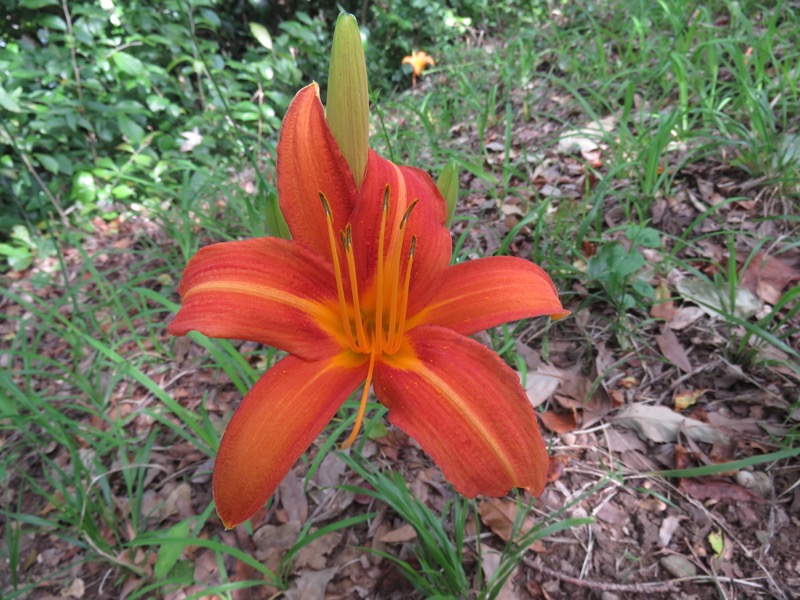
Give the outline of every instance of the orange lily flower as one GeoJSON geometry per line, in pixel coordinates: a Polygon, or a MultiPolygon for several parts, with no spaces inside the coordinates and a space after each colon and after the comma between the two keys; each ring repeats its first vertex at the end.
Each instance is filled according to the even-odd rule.
{"type": "Polygon", "coordinates": [[[551,280],[539,266],[519,258],[490,257],[450,266],[452,243],[445,225],[446,203],[428,174],[416,168],[397,166],[370,150],[362,183],[357,185],[327,125],[316,83],[299,91],[285,116],[278,147],[278,188],[281,209],[294,239],[265,238],[220,243],[201,249],[188,264],[179,287],[183,305],[168,330],[177,336],[195,330],[212,337],[247,339],[289,352],[252,387],[233,416],[221,442],[213,477],[213,492],[219,516],[228,529],[246,520],[265,504],[285,475],[325,427],[351,393],[364,383],[356,424],[345,446],[355,441],[371,386],[380,402],[389,408],[388,420],[414,438],[443,470],[445,476],[464,496],[501,495],[518,486],[538,495],[544,489],[548,458],[534,412],[516,374],[494,352],[466,336],[504,322],[543,315],[566,316],[551,280]]]}
{"type": "Polygon", "coordinates": [[[412,68],[412,86],[416,86],[416,78],[421,75],[426,66],[434,66],[435,64],[433,58],[424,51],[415,51],[409,56],[404,57],[402,60],[402,64],[409,64],[412,68]]]}

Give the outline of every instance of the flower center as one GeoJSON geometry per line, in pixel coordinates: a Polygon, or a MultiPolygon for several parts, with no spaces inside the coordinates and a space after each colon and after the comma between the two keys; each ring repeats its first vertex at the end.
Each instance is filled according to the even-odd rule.
{"type": "Polygon", "coordinates": [[[345,259],[350,288],[348,297],[333,226],[333,215],[326,197],[320,192],[320,197],[325,213],[335,277],[343,332],[352,352],[369,355],[369,366],[359,410],[354,428],[342,447],[348,448],[357,436],[363,417],[374,370],[376,359],[383,354],[393,355],[400,350],[405,329],[411,273],[417,238],[412,235],[406,267],[402,270],[402,252],[408,219],[418,200],[412,201],[398,225],[400,234],[390,246],[387,257],[385,251],[387,220],[389,213],[390,186],[385,185],[377,252],[374,306],[367,307],[359,291],[352,236],[352,228],[350,222],[338,233],[345,259]]]}

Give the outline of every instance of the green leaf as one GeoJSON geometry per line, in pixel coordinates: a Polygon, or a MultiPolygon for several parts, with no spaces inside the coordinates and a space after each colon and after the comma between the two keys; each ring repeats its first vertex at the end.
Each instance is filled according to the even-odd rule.
{"type": "Polygon", "coordinates": [[[261,45],[270,50],[274,49],[271,37],[268,31],[264,26],[250,21],[249,26],[250,30],[253,35],[261,45]]]}
{"type": "Polygon", "coordinates": [[[84,171],[76,174],[73,179],[72,197],[76,200],[85,204],[90,204],[95,202],[97,195],[97,190],[94,177],[89,173],[84,171]]]}
{"type": "Polygon", "coordinates": [[[714,552],[715,556],[719,557],[722,553],[724,548],[724,537],[719,531],[715,531],[710,533],[708,537],[708,541],[711,547],[714,552]]]}
{"type": "Polygon", "coordinates": [[[437,187],[445,200],[447,208],[447,215],[445,225],[449,229],[454,215],[458,197],[458,187],[459,183],[458,162],[454,159],[450,159],[441,172],[437,183],[437,187]]]}
{"type": "Polygon", "coordinates": [[[0,107],[12,112],[21,112],[21,109],[17,102],[15,97],[7,92],[0,84],[0,107]]]}
{"type": "Polygon", "coordinates": [[[124,52],[117,52],[112,57],[116,65],[120,70],[129,75],[136,76],[140,75],[144,69],[143,63],[137,58],[124,52]]]}
{"type": "Polygon", "coordinates": [[[154,574],[157,579],[164,579],[172,568],[178,561],[187,545],[189,545],[191,541],[188,537],[190,529],[190,521],[186,520],[179,523],[168,530],[164,536],[168,541],[163,541],[159,550],[154,568],[154,574]]]}
{"type": "Polygon", "coordinates": [[[123,114],[117,113],[117,119],[118,125],[123,135],[128,138],[129,141],[134,144],[138,144],[143,138],[145,134],[144,129],[138,124],[130,118],[123,114]]]}
{"type": "Polygon", "coordinates": [[[661,235],[659,231],[652,228],[636,225],[632,225],[627,228],[626,237],[634,243],[649,248],[661,248],[661,235]]]}
{"type": "Polygon", "coordinates": [[[6,244],[0,244],[0,255],[5,256],[10,268],[16,271],[21,271],[27,268],[32,263],[33,257],[29,248],[23,247],[13,246],[6,244]]]}
{"type": "Polygon", "coordinates": [[[135,195],[135,191],[129,186],[124,184],[116,185],[112,190],[112,194],[115,198],[120,199],[125,199],[131,196],[135,195]]]}
{"type": "Polygon", "coordinates": [[[266,223],[267,233],[271,236],[289,240],[292,239],[288,225],[282,212],[279,205],[278,196],[274,189],[267,193],[266,206],[266,223]]]}
{"type": "Polygon", "coordinates": [[[61,31],[66,31],[67,28],[65,20],[59,16],[55,15],[45,15],[39,19],[39,24],[50,29],[61,31]]]}
{"type": "Polygon", "coordinates": [[[59,167],[58,161],[50,155],[42,154],[38,153],[34,155],[38,160],[41,165],[48,171],[54,174],[58,174],[60,170],[59,167]]]}
{"type": "Polygon", "coordinates": [[[21,0],[18,5],[19,8],[33,9],[33,10],[42,8],[48,6],[58,6],[59,4],[58,0],[21,0]]]}
{"type": "Polygon", "coordinates": [[[655,298],[655,290],[650,284],[643,280],[638,278],[633,281],[632,286],[635,292],[641,296],[647,298],[655,298]]]}
{"type": "MultiPolygon", "coordinates": [[[[617,256],[615,261],[609,261],[612,270],[618,277],[623,278],[637,271],[645,265],[645,260],[642,254],[637,251],[632,250],[621,256],[617,256]]],[[[621,246],[618,246],[619,250],[623,250],[621,246]]]]}

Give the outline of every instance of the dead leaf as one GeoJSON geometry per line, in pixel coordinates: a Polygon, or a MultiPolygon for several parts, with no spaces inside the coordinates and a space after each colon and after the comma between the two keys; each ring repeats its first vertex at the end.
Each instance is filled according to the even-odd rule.
{"type": "MultiPolygon", "coordinates": [[[[729,294],[717,284],[708,280],[694,279],[688,277],[676,282],[676,289],[686,300],[697,304],[707,314],[713,317],[725,318],[725,313],[730,313],[729,300],[729,294]]],[[[735,291],[733,313],[738,318],[746,320],[756,314],[761,307],[761,303],[755,294],[744,288],[740,288],[735,291]]]]}
{"type": "Polygon", "coordinates": [[[665,282],[661,281],[655,289],[655,297],[652,305],[650,311],[651,316],[655,318],[659,318],[669,323],[675,315],[677,311],[674,301],[671,300],[671,294],[669,289],[665,282]]]}
{"type": "Polygon", "coordinates": [[[526,383],[526,393],[533,407],[537,407],[550,398],[564,378],[566,374],[563,370],[543,362],[535,371],[528,372],[526,383]]]}
{"type": "Polygon", "coordinates": [[[170,492],[165,500],[162,516],[164,518],[177,514],[180,520],[186,519],[193,515],[194,513],[191,503],[191,486],[185,482],[180,484],[170,492]]]}
{"type": "MultiPolygon", "coordinates": [[[[493,532],[505,541],[510,541],[513,533],[517,533],[517,539],[525,535],[535,524],[529,516],[522,519],[515,532],[514,524],[517,519],[518,509],[517,502],[495,498],[491,498],[479,503],[479,512],[482,522],[493,532]]],[[[528,549],[538,552],[544,551],[544,546],[540,539],[529,545],[528,549]]]]}
{"type": "Polygon", "coordinates": [[[538,414],[545,428],[552,432],[560,434],[576,430],[577,425],[574,411],[560,413],[556,413],[552,411],[547,411],[538,414]]]}
{"type": "Polygon", "coordinates": [[[379,541],[386,543],[400,543],[409,541],[417,537],[416,531],[414,529],[410,524],[405,524],[380,536],[379,541]]]}
{"type": "Polygon", "coordinates": [[[551,456],[549,461],[546,479],[548,483],[551,483],[558,480],[563,473],[566,465],[569,461],[569,457],[564,455],[557,456],[551,456]]]}
{"type": "Polygon", "coordinates": [[[686,494],[698,500],[706,500],[710,499],[715,500],[732,500],[736,502],[765,502],[765,500],[756,494],[745,488],[739,485],[717,479],[713,477],[702,477],[704,478],[691,479],[687,478],[681,479],[678,487],[686,494]]]}
{"type": "Polygon", "coordinates": [[[673,396],[673,401],[675,410],[684,410],[695,404],[699,398],[709,390],[705,389],[701,389],[699,390],[690,390],[678,393],[673,396]]]}
{"type": "Polygon", "coordinates": [[[680,524],[681,518],[674,515],[670,515],[665,517],[659,529],[659,545],[663,548],[668,546],[675,532],[678,528],[680,524]]]}
{"type": "Polygon", "coordinates": [[[253,535],[253,542],[256,547],[255,556],[260,560],[264,560],[265,556],[273,553],[272,550],[277,550],[281,552],[292,547],[297,540],[301,527],[299,522],[294,521],[279,525],[265,525],[257,530],[253,535]]]}
{"type": "Polygon", "coordinates": [[[671,330],[682,330],[693,324],[699,319],[706,314],[702,308],[695,306],[686,306],[679,308],[668,323],[671,330]]]}
{"type": "MultiPolygon", "coordinates": [[[[500,565],[501,553],[494,549],[484,546],[481,550],[481,561],[486,583],[491,582],[500,565]]],[[[499,600],[517,600],[518,596],[514,590],[513,582],[518,572],[519,567],[517,567],[506,580],[500,590],[493,597],[499,600]]]]}
{"type": "Polygon", "coordinates": [[[671,363],[687,373],[691,373],[693,369],[685,350],[675,334],[670,328],[665,325],[662,329],[662,333],[654,337],[663,356],[671,363]]]}
{"type": "Polygon", "coordinates": [[[750,259],[741,277],[741,286],[754,293],[765,302],[774,305],[780,300],[783,291],[789,284],[800,281],[800,272],[790,264],[775,257],[771,257],[763,250],[759,251],[751,260],[748,251],[741,250],[736,253],[737,259],[741,262],[745,262],[750,259]]]}
{"type": "MultiPolygon", "coordinates": [[[[296,553],[294,563],[299,568],[307,567],[314,570],[321,570],[327,565],[327,555],[339,545],[343,534],[339,531],[335,531],[322,536],[302,546],[296,553]]],[[[316,529],[311,529],[312,534],[316,529]]]]}
{"type": "Polygon", "coordinates": [[[293,583],[291,587],[282,595],[288,600],[324,600],[326,588],[338,571],[338,567],[333,567],[327,569],[315,571],[304,571],[300,575],[293,583]]]}
{"type": "Polygon", "coordinates": [[[294,470],[290,470],[278,486],[281,504],[286,514],[286,521],[296,521],[304,524],[308,516],[308,504],[306,495],[304,491],[302,482],[294,470]]]}
{"type": "Polygon", "coordinates": [[[217,560],[217,556],[215,552],[209,549],[204,549],[194,560],[194,582],[209,585],[217,585],[221,582],[219,574],[219,564],[217,560]]]}
{"type": "Polygon", "coordinates": [[[582,154],[586,153],[588,155],[587,160],[594,158],[592,152],[600,147],[599,141],[603,138],[605,133],[613,130],[616,124],[616,118],[613,114],[603,119],[589,123],[585,127],[565,132],[560,138],[557,145],[557,152],[564,154],[570,154],[577,150],[582,154]]]}
{"type": "Polygon", "coordinates": [[[611,421],[618,425],[636,431],[641,438],[657,443],[673,442],[677,440],[679,431],[684,431],[688,437],[696,441],[711,443],[728,443],[729,438],[723,431],[695,419],[689,418],[677,413],[666,407],[642,404],[633,404],[619,412],[611,421]]]}
{"type": "Polygon", "coordinates": [[[83,579],[76,577],[67,587],[62,590],[62,595],[78,599],[83,598],[85,591],[85,584],[83,579]]]}
{"type": "Polygon", "coordinates": [[[697,573],[697,567],[688,559],[682,555],[674,554],[673,554],[662,557],[659,561],[660,565],[670,574],[677,578],[687,578],[694,577],[697,573]]]}

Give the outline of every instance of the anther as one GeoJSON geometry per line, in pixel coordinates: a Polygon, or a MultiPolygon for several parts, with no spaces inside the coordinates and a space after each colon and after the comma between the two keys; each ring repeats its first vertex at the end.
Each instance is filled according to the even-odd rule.
{"type": "Polygon", "coordinates": [[[404,229],[407,222],[410,216],[412,211],[419,201],[419,199],[415,199],[409,206],[405,212],[400,224],[400,230],[404,229]]]}
{"type": "Polygon", "coordinates": [[[323,206],[325,212],[326,218],[331,218],[332,216],[332,212],[326,197],[325,196],[322,192],[319,192],[319,196],[323,206]]]}

